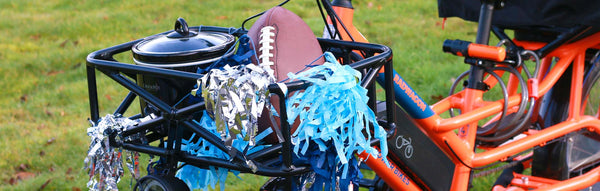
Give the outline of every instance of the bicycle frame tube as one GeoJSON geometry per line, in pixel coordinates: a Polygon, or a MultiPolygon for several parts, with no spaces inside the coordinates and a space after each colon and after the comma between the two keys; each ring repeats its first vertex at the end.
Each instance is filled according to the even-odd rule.
{"type": "MultiPolygon", "coordinates": [[[[537,146],[543,146],[549,141],[575,131],[586,128],[593,132],[600,132],[600,120],[593,116],[583,116],[581,111],[582,89],[586,49],[596,47],[600,44],[600,32],[568,44],[563,44],[549,51],[545,43],[518,41],[514,40],[515,44],[527,50],[538,50],[543,49],[547,54],[541,61],[541,72],[535,78],[540,82],[536,94],[542,96],[547,93],[572,63],[573,69],[569,110],[570,115],[566,121],[539,131],[529,131],[527,137],[500,146],[494,147],[480,153],[475,153],[475,136],[478,121],[498,114],[502,112],[504,100],[491,101],[484,101],[482,98],[484,91],[472,88],[468,88],[429,106],[420,97],[401,77],[398,73],[394,71],[393,78],[396,100],[415,120],[426,134],[452,159],[456,166],[452,183],[452,190],[467,190],[470,179],[471,168],[484,166],[497,161],[503,161],[512,156],[537,146]],[[462,114],[451,118],[444,119],[439,115],[451,109],[461,109],[462,114]],[[558,58],[557,62],[552,66],[552,58],[558,58]]],[[[600,180],[600,167],[597,167],[583,175],[553,184],[547,183],[539,184],[545,185],[544,189],[580,189],[591,185],[600,180]]],[[[377,164],[371,163],[367,160],[368,165],[389,184],[391,185],[395,182],[402,182],[401,176],[393,176],[394,167],[382,168],[377,168],[377,164]]],[[[517,83],[511,78],[509,85],[508,107],[512,108],[520,104],[521,98],[516,89],[517,83]]],[[[353,9],[341,7],[334,7],[335,11],[347,25],[352,21],[353,9]]],[[[383,68],[379,73],[378,82],[384,85],[383,68]]],[[[351,26],[349,34],[360,34],[357,29],[351,26]]],[[[409,190],[415,189],[399,185],[394,189],[409,190]]],[[[357,41],[362,42],[368,42],[360,35],[357,41]]],[[[349,40],[350,38],[341,34],[343,40],[349,40]]],[[[343,33],[344,29],[338,27],[338,32],[343,33]]]]}
{"type": "MultiPolygon", "coordinates": [[[[427,119],[415,120],[420,123],[437,143],[447,142],[448,146],[441,148],[456,154],[456,157],[469,166],[474,167],[480,167],[506,158],[519,153],[535,146],[540,146],[551,140],[586,127],[591,131],[595,132],[599,132],[600,128],[600,123],[596,118],[589,116],[581,116],[580,108],[582,83],[584,74],[583,69],[586,49],[596,46],[600,41],[600,34],[595,34],[578,41],[570,44],[564,45],[549,53],[548,57],[542,63],[543,70],[549,68],[551,57],[556,57],[560,59],[551,70],[544,76],[538,76],[540,82],[537,94],[542,95],[549,91],[553,85],[568,67],[573,62],[573,78],[571,86],[571,97],[569,110],[570,116],[566,121],[540,131],[534,132],[524,138],[499,147],[494,148],[484,152],[475,154],[472,148],[465,144],[462,140],[458,139],[454,133],[448,133],[473,121],[480,120],[488,116],[501,112],[502,108],[501,101],[486,103],[474,110],[453,118],[447,119],[442,119],[435,115],[427,119]]],[[[443,112],[451,108],[460,108],[465,102],[464,97],[464,93],[471,90],[468,89],[449,97],[432,106],[434,111],[438,114],[443,112]]],[[[544,44],[515,41],[518,45],[531,50],[540,48],[544,44]]],[[[570,186],[584,187],[590,184],[585,184],[574,180],[579,180],[583,181],[583,177],[568,181],[570,186]]],[[[519,96],[511,96],[509,99],[509,107],[516,106],[520,101],[519,96]]]]}
{"type": "MultiPolygon", "coordinates": [[[[365,152],[359,154],[359,158],[365,162],[373,171],[377,172],[377,175],[383,179],[389,186],[395,190],[420,190],[416,183],[407,176],[398,166],[393,163],[389,163],[389,166],[385,164],[381,156],[375,157],[365,152]]],[[[390,161],[389,157],[387,161],[390,161]]]]}
{"type": "MultiPolygon", "coordinates": [[[[386,165],[380,157],[373,156],[366,153],[362,153],[358,155],[362,161],[363,159],[367,165],[373,170],[391,187],[395,190],[420,190],[416,183],[407,176],[405,172],[404,172],[394,164],[386,165]]],[[[338,25],[335,30],[340,31],[341,40],[360,42],[368,43],[368,41],[357,29],[353,24],[354,9],[349,6],[344,7],[332,5],[333,10],[337,15],[341,23],[346,25],[338,25]],[[346,29],[348,33],[345,33],[346,29]]],[[[407,107],[416,108],[426,108],[426,110],[431,111],[422,99],[403,80],[402,81],[406,90],[412,92],[412,96],[421,103],[421,105],[410,102],[406,99],[411,97],[407,94],[402,94],[402,87],[401,89],[397,82],[394,86],[396,100],[405,100],[402,102],[406,103],[407,107]]],[[[385,78],[383,74],[385,73],[385,67],[383,67],[378,71],[377,82],[381,81],[385,82],[385,78]]],[[[393,77],[396,78],[401,79],[400,75],[394,71],[393,77]]],[[[328,17],[328,24],[332,23],[331,19],[328,17]]],[[[380,84],[384,87],[386,87],[384,84],[380,84]]],[[[393,81],[401,81],[395,79],[393,81]]],[[[433,112],[427,112],[429,113],[433,114],[433,112]]]]}
{"type": "MultiPolygon", "coordinates": [[[[434,115],[433,111],[430,107],[409,85],[394,69],[393,71],[393,83],[395,99],[411,116],[416,119],[422,119],[430,117],[434,115]]],[[[377,82],[381,85],[385,87],[385,76],[384,71],[380,70],[377,77],[377,82]]]]}

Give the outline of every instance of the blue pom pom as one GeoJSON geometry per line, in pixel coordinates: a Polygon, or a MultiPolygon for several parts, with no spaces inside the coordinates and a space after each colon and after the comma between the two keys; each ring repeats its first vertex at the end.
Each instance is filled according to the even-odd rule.
{"type": "MultiPolygon", "coordinates": [[[[374,137],[380,140],[381,155],[386,163],[387,148],[386,133],[378,124],[374,112],[366,105],[368,101],[367,90],[360,85],[361,73],[346,65],[340,65],[332,54],[327,52],[324,56],[327,62],[323,64],[297,74],[287,74],[291,80],[303,80],[313,83],[303,92],[298,92],[292,95],[287,102],[288,121],[291,125],[298,117],[300,123],[292,138],[294,143],[302,143],[294,145],[294,152],[305,161],[309,161],[313,169],[317,175],[314,186],[319,190],[324,189],[328,190],[334,187],[338,181],[348,183],[343,185],[357,182],[359,174],[358,167],[354,154],[364,151],[374,156],[379,156],[379,152],[369,144],[374,137]],[[366,129],[367,137],[362,133],[365,128],[370,128],[371,124],[374,130],[373,135],[366,129]],[[317,75],[322,75],[325,79],[311,78],[317,75]]],[[[339,188],[345,191],[349,188],[339,188]]]]}

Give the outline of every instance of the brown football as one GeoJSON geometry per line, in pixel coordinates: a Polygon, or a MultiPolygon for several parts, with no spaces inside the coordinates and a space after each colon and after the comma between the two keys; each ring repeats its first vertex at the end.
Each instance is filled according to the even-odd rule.
{"type": "MultiPolygon", "coordinates": [[[[254,48],[259,59],[255,63],[268,65],[274,70],[274,74],[278,82],[287,79],[287,74],[291,72],[295,73],[300,71],[310,64],[322,64],[325,60],[321,58],[313,63],[314,60],[320,57],[323,53],[315,35],[307,24],[298,16],[292,12],[282,7],[278,6],[270,9],[263,14],[253,25],[248,32],[248,36],[254,41],[254,48]]],[[[272,115],[269,109],[265,108],[259,120],[259,133],[268,128],[281,128],[279,118],[272,115]]],[[[268,143],[275,143],[279,142],[275,134],[278,130],[274,129],[273,133],[264,139],[268,143]]],[[[270,100],[278,113],[280,112],[279,103],[279,98],[273,95],[270,100]]],[[[297,120],[292,126],[292,133],[298,125],[297,120]]]]}

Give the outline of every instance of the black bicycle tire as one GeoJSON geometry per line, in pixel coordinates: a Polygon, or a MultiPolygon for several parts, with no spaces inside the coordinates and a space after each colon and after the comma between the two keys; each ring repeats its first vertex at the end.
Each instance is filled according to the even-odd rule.
{"type": "Polygon", "coordinates": [[[175,177],[171,176],[167,177],[152,175],[147,175],[143,177],[135,185],[133,190],[144,189],[139,186],[145,182],[146,181],[155,181],[167,191],[188,191],[190,190],[188,186],[181,180],[175,177]]]}
{"type": "MultiPolygon", "coordinates": [[[[590,64],[591,66],[585,69],[585,73],[584,80],[582,87],[582,108],[590,92],[593,87],[600,85],[598,82],[600,79],[600,62],[591,62],[594,64],[592,65],[588,62],[585,64],[590,64]]],[[[561,143],[564,145],[559,145],[561,141],[557,141],[559,142],[552,143],[554,148],[547,149],[547,150],[541,152],[549,152],[548,155],[552,156],[556,156],[555,152],[562,153],[560,158],[551,157],[554,162],[542,160],[542,163],[547,163],[543,165],[551,164],[551,166],[557,165],[561,166],[561,163],[566,166],[566,159],[561,157],[568,157],[563,155],[568,155],[569,151],[567,149],[574,149],[571,147],[567,147],[565,143],[561,143]],[[563,151],[559,151],[563,149],[563,151]]],[[[568,107],[564,107],[564,105],[568,106],[569,104],[569,99],[554,99],[557,100],[561,100],[555,105],[563,105],[563,106],[557,109],[558,114],[555,116],[549,116],[554,117],[563,121],[567,119],[569,115],[568,107]]],[[[543,176],[547,178],[555,178],[562,179],[571,178],[572,171],[568,170],[568,168],[559,168],[554,172],[552,173],[554,177],[548,177],[541,171],[539,175],[543,176]],[[560,169],[567,169],[566,171],[560,169]]],[[[554,91],[563,91],[570,92],[570,86],[562,86],[563,89],[552,90],[554,91]]],[[[545,124],[546,128],[547,127],[561,122],[557,121],[550,124],[545,124]]],[[[568,134],[570,135],[565,135],[566,137],[574,135],[568,134]]],[[[536,177],[536,172],[532,172],[536,177]]],[[[600,164],[600,162],[596,162],[595,164],[600,164]]],[[[569,84],[571,79],[569,79],[568,82],[569,84]]],[[[565,73],[570,71],[568,69],[565,73]]],[[[554,94],[549,96],[555,96],[554,94]]],[[[548,115],[543,117],[549,117],[548,115]]],[[[535,164],[535,158],[534,161],[535,164]]]]}

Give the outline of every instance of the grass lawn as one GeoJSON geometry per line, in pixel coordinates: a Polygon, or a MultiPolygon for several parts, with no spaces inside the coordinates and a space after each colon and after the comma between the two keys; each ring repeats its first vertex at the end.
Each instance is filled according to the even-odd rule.
{"type": "MultiPolygon", "coordinates": [[[[77,190],[86,189],[87,176],[83,168],[83,160],[87,152],[89,141],[87,134],[89,112],[85,66],[85,57],[93,51],[172,29],[175,18],[184,17],[190,25],[209,25],[229,27],[238,27],[245,18],[266,9],[280,2],[272,0],[230,1],[211,1],[207,0],[187,1],[132,0],[128,1],[100,0],[95,1],[33,0],[12,1],[2,0],[0,6],[0,104],[0,190],[77,190]]],[[[443,39],[475,40],[476,24],[449,18],[443,31],[441,18],[437,18],[437,1],[405,0],[387,0],[381,1],[367,0],[353,2],[356,9],[355,24],[371,42],[390,46],[394,51],[394,67],[412,87],[429,103],[433,103],[446,95],[453,79],[469,67],[461,59],[441,52],[443,39]]],[[[101,116],[112,112],[127,92],[117,84],[102,76],[98,80],[101,116]]],[[[323,27],[315,2],[311,0],[293,0],[285,7],[301,15],[319,37],[323,27]]],[[[234,177],[229,177],[228,190],[255,190],[267,179],[244,174],[244,181],[235,181],[234,177]]],[[[121,188],[129,189],[130,179],[127,175],[121,182],[121,188]]],[[[125,62],[132,63],[130,55],[123,55],[118,58],[125,62]]]]}

